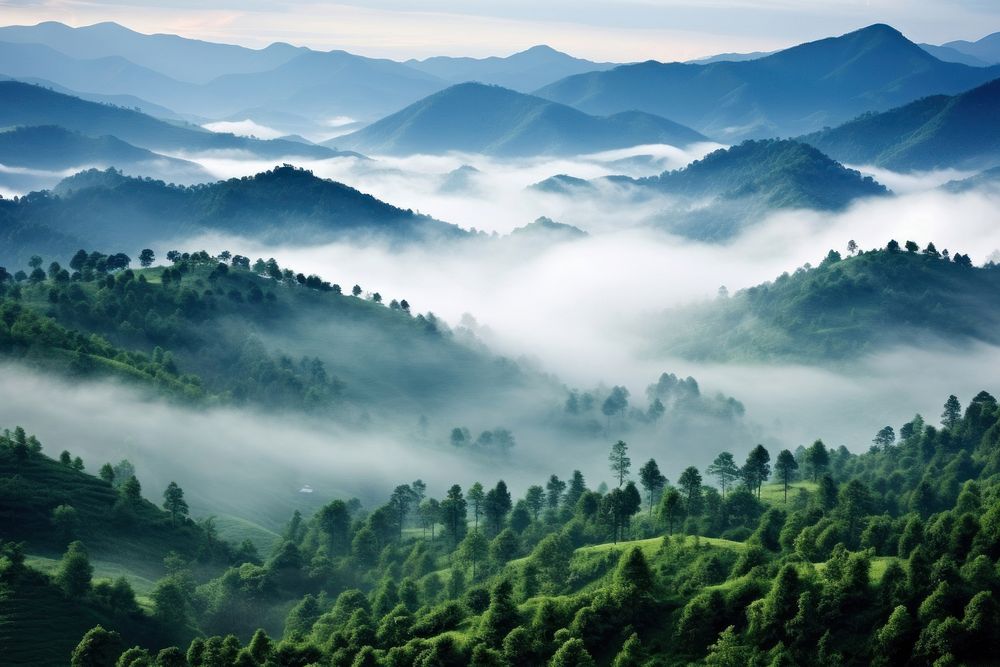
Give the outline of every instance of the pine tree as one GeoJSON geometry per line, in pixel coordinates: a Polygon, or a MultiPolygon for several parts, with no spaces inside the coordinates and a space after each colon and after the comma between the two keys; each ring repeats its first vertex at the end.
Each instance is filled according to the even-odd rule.
{"type": "Polygon", "coordinates": [[[706,469],[706,473],[711,476],[715,477],[720,488],[724,499],[728,490],[731,486],[739,477],[739,468],[735,462],[733,455],[728,452],[721,452],[715,459],[706,469]]]}
{"type": "Polygon", "coordinates": [[[499,648],[509,632],[520,624],[520,614],[513,600],[513,587],[509,580],[503,579],[495,585],[490,594],[490,605],[481,619],[479,632],[480,636],[487,645],[493,648],[499,648]]]}
{"type": "Polygon", "coordinates": [[[628,446],[624,441],[618,440],[612,447],[609,456],[610,469],[614,475],[618,480],[618,487],[621,488],[625,480],[630,475],[631,459],[627,456],[628,446]]]}
{"type": "Polygon", "coordinates": [[[783,485],[783,494],[784,502],[787,503],[788,488],[796,470],[798,469],[798,464],[793,455],[788,449],[784,449],[779,454],[775,463],[775,472],[781,480],[783,485]]]}
{"type": "Polygon", "coordinates": [[[595,667],[595,663],[582,640],[577,638],[571,638],[566,641],[555,653],[548,664],[551,667],[595,667]]]}
{"type": "Polygon", "coordinates": [[[174,482],[170,482],[167,488],[164,492],[164,502],[163,507],[170,513],[172,523],[176,523],[177,516],[187,516],[189,509],[184,497],[183,490],[174,482]]]}
{"type": "Polygon", "coordinates": [[[659,494],[667,483],[667,478],[661,473],[655,460],[651,458],[649,461],[640,468],[639,475],[641,483],[647,494],[648,502],[648,512],[651,516],[653,506],[657,499],[659,494]]]}
{"type": "Polygon", "coordinates": [[[941,419],[942,425],[949,429],[954,429],[961,419],[961,405],[958,399],[955,395],[950,395],[945,404],[941,419]]]}

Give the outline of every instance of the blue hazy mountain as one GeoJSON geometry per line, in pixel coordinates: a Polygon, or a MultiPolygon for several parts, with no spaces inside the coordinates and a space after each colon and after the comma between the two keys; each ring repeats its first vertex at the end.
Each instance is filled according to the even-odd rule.
{"type": "Polygon", "coordinates": [[[710,56],[684,61],[690,64],[702,64],[702,65],[725,61],[738,62],[754,60],[771,55],[775,52],[773,51],[764,52],[760,51],[755,52],[739,53],[734,52],[717,54],[710,56]]]}
{"type": "Polygon", "coordinates": [[[213,119],[258,117],[262,114],[289,113],[305,117],[315,125],[334,116],[348,116],[368,120],[378,118],[448,86],[448,82],[395,61],[358,56],[342,51],[321,52],[277,43],[263,50],[191,40],[171,35],[143,35],[110,23],[75,29],[54,22],[37,26],[0,28],[0,74],[22,80],[47,80],[70,89],[98,95],[131,95],[188,115],[213,119]]]}
{"type": "Polygon", "coordinates": [[[980,169],[1000,164],[1000,78],[955,96],[940,95],[928,97],[882,113],[870,113],[835,128],[804,136],[801,140],[810,143],[838,160],[854,164],[871,164],[899,171],[954,167],[980,169]]]}
{"type": "Polygon", "coordinates": [[[0,74],[19,80],[47,80],[70,89],[105,95],[131,95],[178,110],[190,98],[197,87],[192,84],[181,82],[157,71],[137,65],[119,56],[112,56],[89,59],[74,58],[43,44],[0,42],[0,74]]]}
{"type": "Polygon", "coordinates": [[[374,119],[398,109],[447,86],[447,82],[394,61],[357,56],[344,51],[306,51],[273,70],[246,74],[228,74],[214,80],[201,90],[199,107],[203,113],[219,115],[236,113],[242,110],[285,111],[319,117],[347,116],[363,119],[374,119]]]}
{"type": "Polygon", "coordinates": [[[207,177],[207,173],[194,163],[161,155],[132,145],[114,136],[91,137],[56,126],[42,126],[20,127],[0,132],[0,163],[8,166],[50,170],[63,170],[75,167],[94,166],[114,166],[128,171],[152,166],[156,163],[207,177]]]}
{"type": "Polygon", "coordinates": [[[480,58],[439,56],[420,60],[409,60],[404,64],[452,83],[477,82],[498,85],[522,92],[529,92],[568,76],[585,72],[606,70],[615,67],[615,63],[600,63],[574,57],[545,45],[538,45],[506,57],[495,57],[480,58]]]}
{"type": "Polygon", "coordinates": [[[9,42],[42,44],[73,58],[88,60],[112,57],[122,58],[136,65],[156,71],[179,81],[206,83],[221,75],[242,72],[264,71],[276,68],[307,49],[280,43],[273,44],[263,49],[252,49],[234,45],[214,43],[167,34],[146,35],[112,22],[74,28],[58,22],[49,21],[32,26],[12,26],[0,27],[0,41],[9,42]]]}
{"type": "Polygon", "coordinates": [[[592,116],[567,106],[500,87],[474,83],[466,83],[454,86],[426,98],[359,131],[331,140],[327,145],[379,154],[445,153],[451,151],[472,152],[502,156],[555,155],[579,154],[644,144],[661,143],[682,146],[707,139],[694,130],[672,121],[645,113],[632,111],[605,117],[592,116]]]}
{"type": "Polygon", "coordinates": [[[921,43],[919,46],[938,59],[947,62],[959,63],[976,67],[984,67],[997,63],[985,61],[951,47],[921,43]]]}
{"type": "Polygon", "coordinates": [[[108,95],[83,92],[66,87],[49,80],[35,77],[14,78],[0,73],[0,81],[18,81],[35,85],[54,91],[93,102],[134,109],[161,119],[179,121],[186,120],[184,116],[162,105],[158,105],[133,95],[108,95]]]}
{"type": "Polygon", "coordinates": [[[609,71],[574,75],[536,91],[539,96],[573,106],[591,114],[609,114],[633,109],[669,117],[725,142],[747,137],[783,136],[806,133],[849,120],[868,110],[885,110],[931,94],[955,94],[1000,76],[1000,67],[981,68],[940,61],[887,25],[874,25],[845,35],[803,44],[762,58],[743,62],[720,61],[706,65],[650,62],[619,66],[609,71]]]}
{"type": "Polygon", "coordinates": [[[59,93],[37,86],[15,81],[0,81],[0,127],[39,125],[56,125],[92,137],[111,135],[131,144],[154,151],[198,151],[228,149],[242,149],[262,157],[275,158],[291,156],[322,158],[335,156],[335,152],[323,147],[282,140],[261,140],[221,133],[214,133],[195,126],[175,124],[160,120],[136,111],[87,101],[59,93]]]}
{"type": "Polygon", "coordinates": [[[995,64],[1000,63],[1000,32],[995,32],[976,41],[972,42],[964,40],[959,40],[946,43],[941,46],[954,50],[990,64],[995,64]]]}

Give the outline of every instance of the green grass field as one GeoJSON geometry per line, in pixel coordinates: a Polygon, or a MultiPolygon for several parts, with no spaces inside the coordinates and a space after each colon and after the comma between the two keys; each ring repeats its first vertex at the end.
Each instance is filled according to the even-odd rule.
{"type": "Polygon", "coordinates": [[[215,524],[220,538],[237,545],[248,539],[255,545],[262,558],[267,558],[282,541],[280,534],[244,518],[225,514],[214,514],[215,524]]]}
{"type": "MultiPolygon", "coordinates": [[[[761,490],[761,501],[768,504],[781,506],[785,504],[784,497],[784,488],[782,484],[775,484],[774,483],[764,485],[761,490]]],[[[788,504],[792,503],[802,490],[811,495],[816,491],[818,485],[809,481],[799,481],[790,484],[788,490],[788,504]]]]}

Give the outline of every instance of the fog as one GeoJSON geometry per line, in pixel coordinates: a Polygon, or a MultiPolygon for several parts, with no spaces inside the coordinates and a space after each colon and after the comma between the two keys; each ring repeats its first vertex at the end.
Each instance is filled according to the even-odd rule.
{"type": "MultiPolygon", "coordinates": [[[[558,173],[590,179],[613,174],[642,176],[680,167],[718,147],[707,143],[686,151],[664,146],[645,146],[569,159],[499,160],[474,154],[365,160],[345,158],[295,163],[384,200],[468,228],[497,232],[500,237],[389,248],[370,243],[264,245],[251,239],[213,234],[173,240],[169,247],[276,258],[282,266],[410,302],[415,312],[432,311],[454,326],[463,323],[495,352],[524,360],[573,388],[628,385],[636,407],[644,405],[643,390],[664,371],[697,378],[705,395],[721,392],[745,403],[747,418],[730,432],[696,421],[667,431],[610,429],[596,438],[575,438],[545,426],[545,412],[559,409],[560,387],[512,401],[500,396],[489,410],[461,401],[433,416],[430,435],[415,436],[412,416],[360,426],[234,409],[195,410],[138,399],[133,391],[107,384],[75,385],[42,378],[22,368],[7,368],[0,392],[0,425],[22,424],[57,449],[82,454],[92,472],[105,460],[134,459],[151,499],[173,478],[190,491],[196,509],[241,514],[265,511],[272,526],[294,508],[334,496],[380,499],[395,485],[422,476],[437,496],[450,484],[507,477],[516,491],[554,472],[564,475],[580,467],[594,486],[605,477],[607,443],[622,436],[630,441],[635,462],[654,455],[671,479],[689,462],[703,466],[721,449],[743,452],[756,442],[791,448],[817,438],[863,452],[878,427],[903,424],[918,410],[933,423],[951,392],[967,402],[981,388],[998,394],[995,376],[1000,350],[982,345],[960,349],[933,347],[891,349],[837,368],[784,364],[709,364],[671,358],[657,350],[657,328],[671,308],[714,297],[722,284],[732,291],[767,281],[856,241],[862,249],[881,247],[891,238],[967,253],[979,264],[1000,250],[1000,194],[977,190],[953,195],[936,186],[967,174],[952,171],[902,175],[861,167],[894,189],[898,196],[860,201],[844,212],[786,211],[774,214],[725,243],[699,242],[651,229],[645,222],[668,203],[651,196],[639,202],[608,184],[594,196],[563,196],[528,187],[558,173]],[[445,444],[451,426],[502,427],[513,429],[519,443],[508,459],[482,459],[445,444]],[[577,240],[502,236],[544,215],[590,234],[577,240]],[[315,487],[315,496],[299,495],[302,483],[315,487]]],[[[219,154],[176,156],[195,160],[216,179],[243,176],[273,167],[275,163],[219,154]]]]}
{"type": "MultiPolygon", "coordinates": [[[[983,347],[972,350],[895,350],[862,361],[850,372],[794,366],[708,366],[658,355],[652,321],[669,308],[713,297],[722,284],[732,291],[767,281],[807,263],[818,264],[829,249],[844,250],[851,238],[863,249],[882,247],[892,237],[968,254],[981,264],[1000,249],[1000,196],[986,192],[947,193],[935,186],[969,174],[950,171],[903,175],[865,168],[893,185],[899,196],[860,201],[844,212],[787,211],[774,214],[726,243],[707,243],[683,239],[646,228],[641,222],[657,202],[629,207],[614,197],[567,197],[524,190],[526,186],[559,172],[587,178],[613,173],[616,160],[653,151],[638,149],[571,160],[503,161],[457,156],[380,160],[373,164],[340,162],[323,164],[317,171],[395,202],[458,224],[505,232],[543,215],[591,232],[589,237],[571,242],[527,244],[507,241],[387,251],[379,246],[346,244],[264,247],[244,239],[213,237],[186,240],[192,247],[225,248],[251,256],[275,257],[285,266],[408,299],[419,312],[430,310],[454,324],[469,312],[483,329],[479,334],[495,349],[506,354],[530,356],[572,386],[590,386],[599,382],[628,384],[635,394],[663,370],[696,377],[707,391],[721,391],[747,403],[749,417],[789,446],[823,436],[856,450],[866,448],[874,430],[888,422],[897,426],[918,410],[932,410],[950,394],[994,388],[982,369],[993,367],[997,351],[983,347]],[[441,177],[464,163],[477,168],[469,186],[441,194],[441,177]]],[[[676,168],[695,155],[661,150],[662,168],[676,168]]],[[[210,171],[237,170],[238,163],[217,161],[205,165],[210,171]]]]}
{"type": "MultiPolygon", "coordinates": [[[[57,380],[28,367],[8,363],[0,366],[5,382],[0,383],[0,424],[10,429],[19,424],[38,437],[47,456],[57,458],[63,449],[85,460],[86,470],[95,475],[102,464],[127,459],[134,463],[145,497],[158,504],[163,489],[173,480],[183,487],[196,517],[213,515],[242,517],[270,529],[278,529],[296,508],[308,513],[332,499],[358,497],[369,510],[385,501],[394,486],[421,478],[428,484],[428,494],[440,498],[454,482],[466,488],[476,480],[490,485],[503,478],[518,495],[530,484],[543,483],[553,471],[566,478],[574,468],[582,470],[593,488],[608,479],[606,442],[554,437],[532,428],[520,432],[516,450],[508,456],[487,456],[449,446],[443,438],[421,437],[390,422],[380,422],[368,428],[349,428],[324,419],[297,414],[277,415],[254,408],[192,408],[144,397],[133,388],[110,382],[57,380]],[[309,494],[299,492],[306,484],[314,490],[309,494]]],[[[652,442],[641,438],[632,444],[635,462],[654,455],[674,478],[691,457],[683,442],[652,442]]],[[[617,425],[608,437],[620,437],[617,425]]],[[[704,427],[695,419],[691,428],[704,427]]]]}
{"type": "MultiPolygon", "coordinates": [[[[463,227],[505,233],[543,216],[577,225],[588,230],[612,230],[637,221],[662,208],[662,204],[653,203],[641,208],[622,210],[626,200],[618,200],[619,206],[606,205],[595,211],[590,200],[575,201],[551,194],[527,190],[532,185],[559,173],[589,179],[619,174],[637,177],[680,168],[722,146],[703,142],[684,149],[663,145],[648,145],[569,158],[498,159],[480,155],[458,154],[399,157],[378,156],[372,159],[336,158],[321,160],[289,159],[294,165],[312,170],[317,176],[337,180],[399,207],[414,210],[463,227]],[[463,167],[473,167],[460,173],[453,173],[463,167]]],[[[220,179],[244,176],[273,168],[280,160],[249,160],[243,155],[179,154],[174,156],[196,161],[215,177],[220,179]]]]}

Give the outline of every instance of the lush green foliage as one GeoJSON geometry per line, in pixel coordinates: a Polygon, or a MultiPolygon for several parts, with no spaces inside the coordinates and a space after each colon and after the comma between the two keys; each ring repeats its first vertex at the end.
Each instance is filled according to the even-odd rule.
{"type": "Polygon", "coordinates": [[[858,354],[875,351],[891,343],[924,344],[930,342],[961,344],[971,340],[998,342],[994,315],[1000,311],[1000,270],[993,264],[974,268],[966,255],[938,250],[931,244],[921,252],[912,241],[905,251],[894,241],[887,249],[867,251],[843,258],[833,250],[818,267],[807,266],[767,283],[671,315],[671,321],[683,316],[691,319],[684,332],[667,332],[663,344],[671,351],[698,358],[789,358],[802,360],[845,359],[858,354]]]}
{"type": "MultiPolygon", "coordinates": [[[[998,592],[1000,461],[1000,406],[983,391],[963,410],[948,398],[941,428],[929,427],[919,415],[899,429],[899,443],[881,436],[865,455],[827,450],[821,443],[776,457],[783,464],[777,482],[754,494],[770,454],[760,447],[750,454],[725,498],[690,467],[650,513],[626,500],[631,482],[605,493],[590,491],[577,473],[572,484],[545,483],[553,500],[512,499],[503,481],[486,489],[453,487],[441,502],[430,502],[420,481],[398,486],[386,504],[368,511],[335,499],[310,518],[292,517],[281,543],[264,563],[251,554],[212,581],[197,586],[181,560],[153,591],[150,623],[191,642],[185,656],[189,665],[300,664],[362,665],[681,664],[989,664],[989,639],[1000,632],[1000,618],[994,597],[998,592]],[[798,472],[819,482],[794,482],[786,500],[783,488],[798,472]],[[516,520],[517,506],[530,503],[543,508],[516,520]],[[422,535],[400,529],[423,525],[422,535]]],[[[70,547],[52,584],[22,565],[12,567],[48,587],[90,586],[86,551],[76,543],[70,547]]],[[[97,651],[115,638],[96,629],[77,651],[97,651]]],[[[4,447],[33,456],[28,438],[14,434],[4,447]]],[[[611,449],[619,471],[629,448],[623,442],[611,449]]],[[[147,637],[144,650],[153,656],[165,645],[147,637]]],[[[731,467],[721,455],[708,475],[731,467]]],[[[7,573],[17,559],[16,548],[8,546],[7,573]]]]}
{"type": "Polygon", "coordinates": [[[465,235],[455,226],[391,206],[343,184],[315,177],[312,173],[286,165],[249,177],[185,187],[152,180],[125,176],[112,169],[105,171],[90,170],[64,180],[52,191],[35,192],[20,198],[0,200],[0,231],[9,242],[0,253],[0,261],[26,260],[29,253],[39,252],[66,259],[81,245],[130,248],[183,238],[209,230],[288,242],[292,235],[310,243],[325,240],[368,237],[397,241],[465,235]],[[128,219],[129,225],[119,224],[122,219],[128,219]]]}

